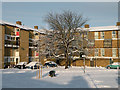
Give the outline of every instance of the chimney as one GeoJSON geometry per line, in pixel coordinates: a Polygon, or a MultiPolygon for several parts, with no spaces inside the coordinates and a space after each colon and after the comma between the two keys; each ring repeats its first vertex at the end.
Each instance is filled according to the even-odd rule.
{"type": "Polygon", "coordinates": [[[118,22],[117,21],[116,26],[120,26],[120,22],[118,22]]]}
{"type": "Polygon", "coordinates": [[[22,25],[22,22],[20,21],[16,21],[16,24],[21,25],[22,25]]]}
{"type": "Polygon", "coordinates": [[[84,26],[85,28],[89,28],[89,24],[85,24],[84,26]]]}
{"type": "Polygon", "coordinates": [[[38,29],[38,26],[34,26],[34,29],[38,29]]]}

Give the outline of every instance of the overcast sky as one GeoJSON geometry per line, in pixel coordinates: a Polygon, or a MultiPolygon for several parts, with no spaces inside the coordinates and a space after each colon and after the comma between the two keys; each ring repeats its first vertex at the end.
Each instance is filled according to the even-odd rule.
{"type": "Polygon", "coordinates": [[[49,12],[55,12],[59,13],[63,11],[64,10],[70,10],[76,12],[80,14],[84,14],[82,15],[90,20],[86,23],[90,24],[91,27],[100,26],[107,26],[116,25],[116,23],[118,20],[118,3],[116,2],[97,2],[60,2],[62,3],[56,2],[57,3],[51,2],[45,2],[47,3],[41,2],[3,2],[2,5],[2,19],[9,22],[14,23],[18,20],[22,21],[22,23],[26,26],[32,27],[33,29],[33,26],[38,25],[40,29],[41,28],[44,27],[48,27],[46,23],[44,21],[45,15],[49,12]]]}

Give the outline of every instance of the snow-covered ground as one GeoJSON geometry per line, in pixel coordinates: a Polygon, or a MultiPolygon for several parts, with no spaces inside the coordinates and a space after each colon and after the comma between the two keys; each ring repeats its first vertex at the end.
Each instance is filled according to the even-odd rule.
{"type": "Polygon", "coordinates": [[[64,69],[64,67],[59,67],[55,68],[44,68],[43,70],[43,74],[41,79],[40,80],[37,76],[36,78],[36,74],[39,70],[21,69],[4,69],[2,72],[2,88],[118,88],[118,70],[114,69],[109,70],[101,67],[102,68],[96,67],[98,68],[92,67],[86,67],[86,72],[84,75],[83,68],[84,67],[73,67],[68,69],[64,69]],[[55,70],[56,72],[56,77],[49,77],[48,74],[50,70],[55,70]]]}

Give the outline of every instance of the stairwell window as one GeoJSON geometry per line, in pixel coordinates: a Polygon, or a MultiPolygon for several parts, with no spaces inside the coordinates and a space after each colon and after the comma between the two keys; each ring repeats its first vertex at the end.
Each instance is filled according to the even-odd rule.
{"type": "Polygon", "coordinates": [[[119,49],[119,58],[120,56],[120,47],[119,49]]]}
{"type": "Polygon", "coordinates": [[[95,39],[98,39],[98,32],[95,32],[95,39]]]}
{"type": "Polygon", "coordinates": [[[101,50],[101,55],[102,57],[105,56],[105,52],[103,47],[101,50]]]}
{"type": "Polygon", "coordinates": [[[101,39],[104,39],[104,32],[101,32],[101,39]]]}
{"type": "Polygon", "coordinates": [[[112,50],[112,56],[115,57],[116,57],[116,49],[114,47],[112,50]]]}
{"type": "Polygon", "coordinates": [[[99,49],[97,47],[95,50],[95,56],[99,56],[99,49]]]}
{"type": "Polygon", "coordinates": [[[116,31],[112,31],[112,38],[116,38],[116,31]]]}
{"type": "Polygon", "coordinates": [[[120,38],[120,31],[118,31],[118,38],[120,38]]]}

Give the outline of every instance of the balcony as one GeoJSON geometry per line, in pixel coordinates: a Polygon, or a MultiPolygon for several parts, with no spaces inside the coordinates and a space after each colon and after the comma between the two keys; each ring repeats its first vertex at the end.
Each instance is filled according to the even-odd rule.
{"type": "Polygon", "coordinates": [[[19,47],[19,40],[15,41],[13,41],[5,40],[5,47],[19,47]]]}

